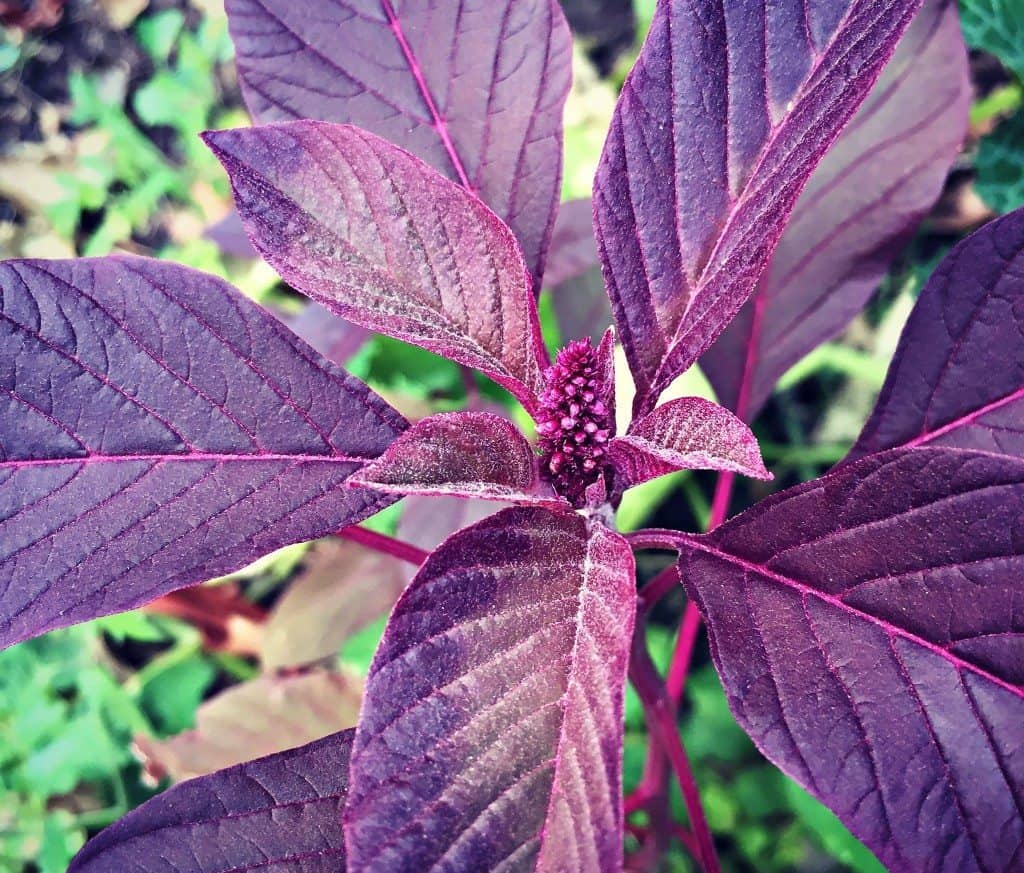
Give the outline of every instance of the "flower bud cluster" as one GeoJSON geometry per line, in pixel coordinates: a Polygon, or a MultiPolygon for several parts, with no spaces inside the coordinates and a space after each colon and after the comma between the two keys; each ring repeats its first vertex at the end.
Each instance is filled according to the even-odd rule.
{"type": "Polygon", "coordinates": [[[603,384],[595,350],[588,339],[573,341],[558,353],[554,365],[545,372],[545,385],[537,418],[542,475],[551,482],[555,491],[577,506],[582,505],[584,492],[601,475],[607,443],[612,431],[612,411],[602,394],[603,384]]]}

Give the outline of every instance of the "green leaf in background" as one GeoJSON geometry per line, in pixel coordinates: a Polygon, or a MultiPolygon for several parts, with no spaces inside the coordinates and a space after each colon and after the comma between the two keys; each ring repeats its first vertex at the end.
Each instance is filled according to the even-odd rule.
{"type": "Polygon", "coordinates": [[[961,21],[966,42],[972,48],[984,50],[998,57],[1005,67],[1019,79],[1024,82],[1024,3],[1019,0],[960,0],[961,21]]]}
{"type": "Polygon", "coordinates": [[[156,63],[166,63],[184,25],[184,14],[178,9],[170,9],[141,18],[136,25],[135,31],[139,44],[156,63]]]}
{"type": "MultiPolygon", "coordinates": [[[[1024,112],[1019,112],[1002,122],[992,133],[982,139],[975,159],[976,175],[975,188],[980,197],[991,207],[1001,213],[1006,213],[1024,205],[1024,112]]],[[[1020,36],[1022,52],[1024,50],[1024,31],[1020,36]]],[[[1021,10],[1024,15],[1024,2],[1021,2],[1021,10]]]]}
{"type": "Polygon", "coordinates": [[[873,854],[849,832],[833,813],[798,785],[780,773],[784,783],[789,806],[796,814],[798,818],[814,835],[824,850],[857,873],[885,873],[885,869],[873,854]]]}
{"type": "Polygon", "coordinates": [[[205,658],[196,652],[152,676],[142,689],[141,703],[160,735],[172,735],[194,727],[196,710],[216,677],[216,668],[205,658]]]}

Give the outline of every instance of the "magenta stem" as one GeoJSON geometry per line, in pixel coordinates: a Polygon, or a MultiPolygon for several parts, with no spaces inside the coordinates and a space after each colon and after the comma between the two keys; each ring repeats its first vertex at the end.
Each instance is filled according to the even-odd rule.
{"type": "Polygon", "coordinates": [[[411,544],[357,525],[352,525],[338,531],[335,535],[342,539],[350,541],[406,562],[419,566],[427,559],[429,553],[411,544]]]}
{"type": "Polygon", "coordinates": [[[634,635],[629,668],[629,676],[643,707],[646,721],[655,739],[668,757],[679,784],[696,843],[697,856],[704,873],[721,873],[713,841],[693,774],[677,728],[674,705],[669,698],[647,650],[644,635],[644,623],[639,621],[634,635]]]}

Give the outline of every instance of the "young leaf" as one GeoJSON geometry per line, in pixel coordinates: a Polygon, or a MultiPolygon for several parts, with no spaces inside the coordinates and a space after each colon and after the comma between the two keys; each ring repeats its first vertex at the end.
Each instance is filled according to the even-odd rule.
{"type": "Polygon", "coordinates": [[[160,870],[169,873],[222,873],[256,869],[299,870],[309,873],[333,873],[345,867],[345,852],[340,815],[348,785],[348,761],[354,731],[348,730],[299,748],[226,769],[173,787],[140,806],[90,841],[73,861],[67,873],[108,873],[112,870],[160,870]]]}
{"type": "Polygon", "coordinates": [[[814,0],[801,4],[736,3],[719,0],[660,0],[642,52],[623,89],[594,183],[595,231],[617,323],[637,385],[637,410],[649,412],[663,388],[696,360],[733,317],[757,285],[807,178],[870,90],[921,0],[814,0]]]}
{"type": "Polygon", "coordinates": [[[764,467],[757,440],[745,424],[723,407],[699,397],[684,397],[659,406],[653,412],[634,422],[625,436],[616,438],[609,444],[609,452],[623,487],[629,487],[681,469],[706,469],[737,472],[755,478],[770,479],[771,475],[764,467]]]}
{"type": "Polygon", "coordinates": [[[226,5],[243,94],[257,122],[312,119],[357,125],[401,146],[480,197],[512,228],[523,248],[538,288],[559,197],[562,154],[562,111],[571,80],[572,39],[557,0],[493,0],[475,4],[434,0],[347,0],[343,3],[325,3],[320,0],[228,0],[226,5]]]}
{"type": "Polygon", "coordinates": [[[149,773],[181,780],[201,776],[260,757],[297,747],[355,726],[362,692],[362,683],[358,676],[320,668],[285,676],[264,675],[232,687],[202,704],[196,713],[196,727],[164,740],[138,737],[136,743],[149,773]]]}
{"type": "Polygon", "coordinates": [[[957,245],[936,270],[923,291],[903,332],[879,400],[848,460],[897,446],[943,445],[1024,457],[1024,209],[991,222],[957,245]]]}
{"type": "Polygon", "coordinates": [[[569,505],[540,482],[535,456],[528,442],[508,419],[490,413],[468,411],[433,415],[417,423],[404,433],[377,459],[360,470],[349,483],[381,491],[405,494],[439,494],[516,502],[569,505]]]}
{"type": "Polygon", "coordinates": [[[506,869],[620,871],[622,863],[622,816],[621,799],[622,697],[635,605],[632,552],[620,537],[576,514],[513,507],[452,536],[430,558],[396,606],[371,669],[353,753],[352,790],[345,811],[346,839],[353,869],[369,871],[407,869],[485,870],[506,869]]]}
{"type": "Polygon", "coordinates": [[[543,350],[536,310],[519,247],[506,226],[484,204],[416,158],[371,134],[348,126],[304,121],[208,133],[203,136],[229,173],[239,211],[255,246],[291,285],[350,321],[426,348],[486,373],[515,394],[528,409],[535,409],[543,350]]]}
{"type": "Polygon", "coordinates": [[[371,515],[393,498],[343,486],[349,475],[384,449],[406,426],[404,420],[364,385],[319,357],[272,317],[219,279],[175,265],[133,257],[66,261],[13,261],[0,265],[0,328],[5,354],[0,437],[0,646],[52,629],[138,606],[162,594],[230,572],[281,546],[326,534],[371,515]]]}
{"type": "Polygon", "coordinates": [[[868,98],[816,169],[797,202],[774,255],[752,297],[700,361],[721,402],[747,421],[752,421],[782,375],[811,350],[840,331],[861,310],[920,221],[939,194],[965,135],[972,88],[955,3],[950,0],[926,0],[868,98]]]}
{"type": "Polygon", "coordinates": [[[681,539],[680,575],[708,623],[713,656],[736,717],[765,755],[831,808],[891,869],[939,871],[1012,870],[1024,861],[1024,762],[1020,752],[1020,727],[1024,720],[1024,615],[1017,607],[1024,564],[1024,540],[1020,537],[1024,502],[1024,461],[949,448],[890,451],[849,464],[823,478],[774,495],[706,536],[681,539]]]}

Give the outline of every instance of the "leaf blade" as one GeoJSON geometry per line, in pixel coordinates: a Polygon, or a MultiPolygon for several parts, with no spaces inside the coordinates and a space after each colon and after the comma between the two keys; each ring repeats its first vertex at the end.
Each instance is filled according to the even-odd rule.
{"type": "Polygon", "coordinates": [[[562,110],[571,78],[571,35],[556,0],[503,0],[468,9],[468,4],[420,3],[407,0],[350,0],[342,5],[272,0],[228,0],[227,9],[244,97],[257,121],[266,123],[304,118],[359,125],[405,148],[481,197],[516,232],[538,288],[559,197],[562,144],[562,110]],[[287,66],[281,56],[293,55],[287,66]]]}
{"type": "Polygon", "coordinates": [[[220,280],[183,267],[141,259],[116,257],[62,262],[8,262],[0,267],[1,327],[5,333],[5,404],[0,415],[0,523],[3,560],[0,581],[0,644],[6,645],[43,631],[137,606],[161,594],[234,570],[283,545],[327,533],[381,509],[391,498],[342,487],[349,474],[378,453],[406,426],[402,418],[358,381],[318,357],[274,319],[220,280]]]}
{"type": "Polygon", "coordinates": [[[819,344],[835,335],[861,310],[886,273],[890,263],[939,194],[965,135],[971,94],[966,55],[954,2],[926,0],[867,99],[810,177],[771,260],[751,299],[701,358],[701,365],[715,388],[719,400],[746,421],[753,420],[783,373],[819,344]]]}
{"type": "Polygon", "coordinates": [[[919,3],[912,0],[880,6],[862,1],[805,4],[800,12],[762,4],[688,3],[668,0],[659,3],[645,46],[621,93],[594,185],[595,229],[616,320],[638,388],[638,412],[650,411],[662,389],[701,355],[751,294],[776,245],[796,199],[814,167],[870,89],[919,3]]]}
{"type": "Polygon", "coordinates": [[[541,381],[542,344],[537,313],[519,246],[505,225],[481,202],[419,160],[376,136],[349,126],[301,121],[203,134],[206,141],[228,171],[242,219],[255,246],[291,285],[350,321],[415,344],[487,373],[533,410],[541,381]]]}
{"type": "Polygon", "coordinates": [[[631,551],[621,538],[599,527],[589,532],[581,516],[532,508],[508,509],[452,536],[429,560],[395,609],[370,674],[353,757],[353,789],[345,813],[346,837],[353,862],[368,870],[445,860],[456,869],[490,869],[534,862],[539,870],[555,869],[568,858],[577,858],[584,869],[617,870],[621,864],[620,741],[623,685],[635,604],[631,551]],[[498,666],[494,651],[515,655],[507,669],[498,666]],[[601,784],[589,790],[573,762],[601,784]],[[387,737],[407,737],[398,752],[387,737]],[[410,820],[409,804],[421,812],[410,820]]]}
{"type": "Polygon", "coordinates": [[[863,459],[820,479],[774,496],[704,537],[686,539],[680,570],[709,624],[714,658],[735,715],[763,752],[835,811],[887,866],[938,871],[1004,869],[1019,861],[1024,829],[1024,766],[1012,749],[1013,726],[1024,712],[1024,677],[1019,670],[1024,630],[1009,608],[1024,561],[1024,550],[1011,532],[1020,525],[1024,472],[1020,460],[950,449],[897,450],[863,459]],[[964,513],[978,521],[964,525],[964,513]]]}
{"type": "Polygon", "coordinates": [[[1024,282],[1018,273],[1024,261],[1024,211],[1019,210],[990,223],[957,245],[938,267],[919,298],[900,339],[877,405],[846,461],[891,448],[941,445],[987,451],[1019,457],[1024,456],[1024,282]]]}
{"type": "Polygon", "coordinates": [[[345,850],[339,816],[348,786],[348,762],[354,731],[348,730],[296,749],[242,764],[174,786],[128,814],[89,842],[70,865],[69,873],[98,873],[114,869],[145,869],[148,862],[159,858],[162,869],[180,873],[220,873],[275,864],[308,871],[333,871],[345,863],[345,850]]]}

